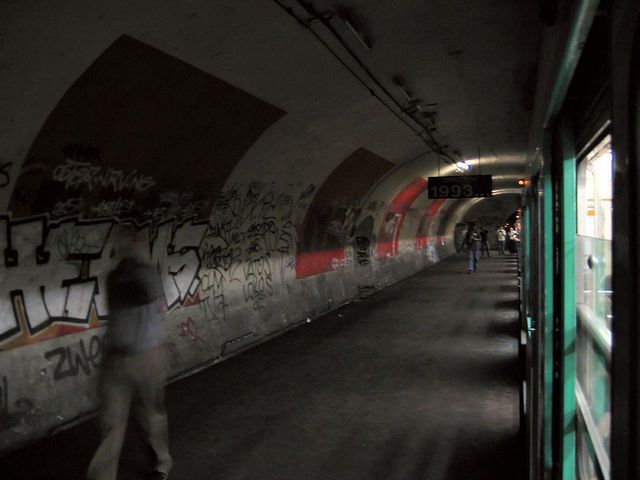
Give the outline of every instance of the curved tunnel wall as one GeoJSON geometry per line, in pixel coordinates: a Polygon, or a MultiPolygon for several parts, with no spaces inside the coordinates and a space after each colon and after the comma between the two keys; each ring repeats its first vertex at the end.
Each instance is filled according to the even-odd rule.
{"type": "Polygon", "coordinates": [[[425,165],[400,166],[361,146],[310,175],[274,175],[253,160],[263,141],[288,112],[130,37],[121,36],[76,80],[52,111],[29,148],[10,193],[0,221],[0,451],[11,449],[92,411],[97,407],[96,374],[101,360],[104,325],[109,316],[104,295],[106,275],[119,260],[112,247],[114,232],[125,224],[135,224],[148,246],[148,258],[161,274],[167,312],[164,324],[170,378],[175,378],[324,313],[352,299],[406,277],[453,252],[453,228],[443,228],[447,202],[427,200],[425,165]]]}

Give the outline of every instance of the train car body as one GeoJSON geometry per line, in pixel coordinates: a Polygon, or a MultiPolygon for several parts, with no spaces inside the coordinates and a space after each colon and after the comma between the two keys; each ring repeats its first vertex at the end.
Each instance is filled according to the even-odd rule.
{"type": "Polygon", "coordinates": [[[638,318],[638,149],[639,33],[640,5],[636,2],[563,1],[551,9],[541,52],[540,73],[527,168],[529,183],[523,198],[525,242],[523,251],[522,338],[525,375],[523,402],[528,450],[529,478],[580,479],[638,478],[638,318]]]}

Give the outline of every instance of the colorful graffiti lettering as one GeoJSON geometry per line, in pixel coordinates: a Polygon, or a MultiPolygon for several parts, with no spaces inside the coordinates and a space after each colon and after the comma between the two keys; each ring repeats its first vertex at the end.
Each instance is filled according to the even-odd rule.
{"type": "MultiPolygon", "coordinates": [[[[121,226],[113,221],[88,222],[77,220],[68,220],[61,222],[48,222],[45,217],[14,221],[0,217],[0,248],[5,254],[0,260],[0,341],[9,339],[21,334],[32,336],[38,334],[58,322],[77,325],[81,330],[89,327],[92,309],[100,319],[108,314],[104,293],[106,289],[106,276],[118,259],[111,256],[112,248],[111,233],[121,226]]],[[[171,220],[157,226],[155,235],[149,240],[149,226],[140,228],[139,235],[149,242],[149,259],[158,269],[162,280],[167,308],[184,303],[195,291],[199,283],[198,274],[200,266],[198,247],[208,225],[195,223],[176,224],[171,220]]]]}
{"type": "MultiPolygon", "coordinates": [[[[244,186],[237,186],[223,193],[215,214],[210,222],[165,220],[157,224],[148,224],[138,227],[138,238],[149,245],[148,260],[160,273],[167,310],[181,305],[200,304],[210,318],[225,317],[224,284],[241,283],[242,300],[250,303],[262,319],[269,316],[265,301],[275,293],[274,273],[279,271],[281,279],[285,277],[288,265],[295,265],[294,247],[297,227],[304,209],[289,195],[276,195],[268,184],[253,182],[244,186]]],[[[43,216],[14,220],[0,216],[0,250],[5,253],[0,259],[0,349],[11,348],[22,344],[97,327],[108,314],[106,298],[106,276],[121,257],[114,257],[113,239],[127,223],[112,219],[82,220],[73,217],[55,221],[43,216]]],[[[169,195],[166,200],[182,201],[186,198],[169,195]]],[[[76,363],[83,372],[85,363],[76,363]]]]}

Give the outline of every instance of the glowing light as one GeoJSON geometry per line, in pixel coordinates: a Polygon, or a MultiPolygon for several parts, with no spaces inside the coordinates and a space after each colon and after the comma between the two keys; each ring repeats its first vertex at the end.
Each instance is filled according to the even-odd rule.
{"type": "Polygon", "coordinates": [[[471,169],[471,165],[465,161],[463,160],[464,161],[459,161],[455,163],[455,168],[454,168],[456,172],[461,173],[467,171],[471,169]]]}

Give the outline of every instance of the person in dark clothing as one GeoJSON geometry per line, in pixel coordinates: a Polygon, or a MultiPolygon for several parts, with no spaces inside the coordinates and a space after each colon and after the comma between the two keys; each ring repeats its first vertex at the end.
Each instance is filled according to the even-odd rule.
{"type": "Polygon", "coordinates": [[[474,222],[469,222],[469,226],[465,238],[465,244],[468,250],[468,273],[474,273],[477,269],[477,264],[479,260],[480,255],[480,251],[481,237],[476,228],[474,222]]]}
{"type": "Polygon", "coordinates": [[[488,242],[488,231],[486,228],[482,228],[480,232],[481,240],[481,252],[483,257],[486,250],[486,252],[487,256],[490,257],[490,252],[488,242]]]}
{"type": "Polygon", "coordinates": [[[152,479],[167,480],[172,463],[169,453],[167,416],[164,407],[164,388],[165,376],[163,356],[163,339],[160,321],[164,310],[163,293],[159,275],[156,269],[145,262],[145,243],[135,241],[135,229],[118,230],[115,249],[125,254],[106,280],[110,320],[105,337],[105,351],[101,374],[101,390],[103,405],[101,416],[101,442],[91,461],[87,475],[90,480],[116,480],[119,458],[125,434],[131,403],[136,398],[137,417],[146,434],[146,439],[156,458],[152,479]]]}

